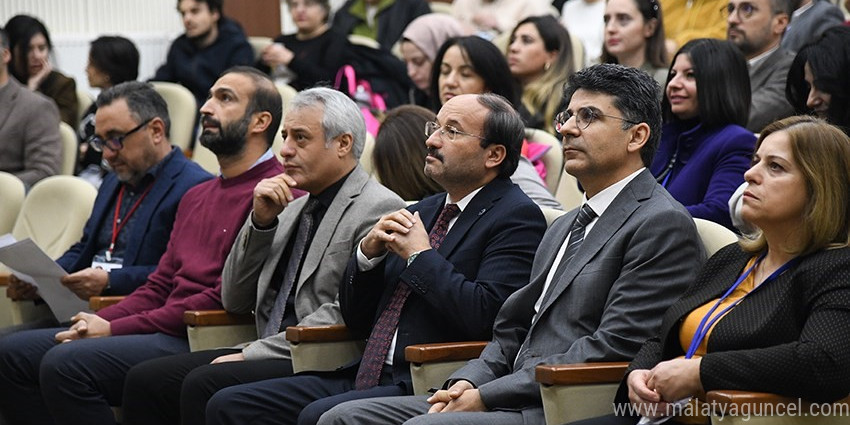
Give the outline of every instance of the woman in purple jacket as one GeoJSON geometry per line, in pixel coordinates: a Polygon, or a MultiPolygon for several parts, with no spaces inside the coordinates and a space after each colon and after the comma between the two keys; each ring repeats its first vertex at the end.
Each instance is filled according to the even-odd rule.
{"type": "Polygon", "coordinates": [[[728,211],[727,202],[735,190],[744,180],[743,176],[750,164],[756,137],[743,127],[748,119],[750,100],[750,81],[746,62],[742,54],[730,42],[713,39],[696,39],[685,44],[675,55],[668,76],[662,107],[665,122],[662,132],[660,145],[650,168],[661,184],[680,202],[686,207],[693,217],[714,221],[734,230],[728,211]]]}

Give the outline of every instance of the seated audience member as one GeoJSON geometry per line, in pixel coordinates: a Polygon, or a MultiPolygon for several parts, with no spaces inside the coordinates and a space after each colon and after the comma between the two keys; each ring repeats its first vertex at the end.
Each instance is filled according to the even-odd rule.
{"type": "MultiPolygon", "coordinates": [[[[127,295],[143,284],[155,269],[167,246],[180,200],[187,190],[212,177],[169,143],[168,136],[170,123],[166,103],[147,83],[127,82],[103,91],[97,101],[98,113],[91,143],[93,149],[101,151],[113,170],[100,187],[90,216],[84,228],[82,239],[55,261],[68,273],[61,282],[83,300],[99,295],[127,295]]],[[[6,293],[14,300],[30,300],[38,298],[37,288],[12,276],[6,293]]],[[[60,326],[52,317],[45,321],[26,325],[25,328],[60,326]]],[[[0,331],[6,334],[12,329],[0,331]]]]}
{"type": "Polygon", "coordinates": [[[511,30],[518,22],[527,17],[549,14],[551,10],[549,0],[453,0],[452,5],[452,15],[471,30],[476,31],[482,36],[489,39],[501,33],[511,30]]]}
{"type": "Polygon", "coordinates": [[[516,78],[522,88],[522,103],[530,115],[526,127],[550,130],[555,115],[564,107],[563,98],[552,94],[561,92],[569,76],[575,72],[573,65],[572,44],[566,29],[553,17],[548,15],[527,18],[519,22],[510,35],[509,44],[505,55],[512,75],[516,78]]]}
{"type": "Polygon", "coordinates": [[[31,90],[40,92],[54,101],[59,109],[61,120],[76,129],[78,119],[78,104],[75,80],[55,70],[50,62],[50,56],[53,47],[48,30],[42,22],[33,17],[25,15],[17,15],[8,20],[4,29],[9,37],[12,56],[10,72],[19,82],[31,90]]]}
{"type": "MultiPolygon", "coordinates": [[[[111,405],[120,405],[125,377],[130,367],[145,360],[190,351],[182,316],[185,310],[222,309],[220,293],[221,271],[235,239],[250,210],[253,189],[260,180],[280,174],[284,169],[269,149],[281,119],[281,101],[278,91],[267,76],[254,68],[238,67],[226,71],[210,90],[210,99],[201,107],[203,131],[200,141],[217,156],[221,169],[221,176],[198,185],[186,192],[179,205],[168,246],[157,267],[144,284],[119,303],[92,314],[81,312],[73,317],[72,327],[17,332],[0,339],[0,413],[11,424],[115,424],[111,405]]],[[[102,106],[97,113],[108,113],[109,106],[102,106]]],[[[120,163],[115,165],[119,172],[128,166],[120,163]]],[[[138,131],[154,131],[146,126],[138,131]]]]}
{"type": "Polygon", "coordinates": [[[626,66],[642,69],[651,75],[663,87],[666,83],[669,65],[667,60],[668,56],[665,46],[663,15],[657,0],[607,0],[603,19],[605,24],[604,39],[604,45],[602,50],[601,63],[616,63],[626,66]]]}
{"type": "Polygon", "coordinates": [[[719,11],[726,8],[729,0],[651,0],[658,3],[664,14],[667,51],[671,54],[691,40],[699,38],[707,38],[724,39],[726,32],[726,24],[725,15],[719,11]]]}
{"type": "Polygon", "coordinates": [[[224,0],[177,0],[177,9],[181,16],[185,32],[171,44],[164,64],[159,67],[151,80],[178,83],[189,89],[195,96],[199,108],[205,103],[210,88],[223,71],[236,65],[252,65],[254,56],[252,48],[238,23],[225,17],[222,11],[224,0]]]}
{"type": "Polygon", "coordinates": [[[574,175],[586,190],[584,204],[553,223],[536,252],[530,283],[510,297],[501,309],[494,326],[493,338],[479,357],[453,373],[440,390],[432,396],[399,397],[344,403],[325,413],[319,424],[456,424],[507,425],[544,423],[543,407],[534,374],[536,365],[631,359],[660,323],[663,312],[680,296],[694,276],[704,257],[691,216],[654,179],[646,168],[658,143],[661,120],[658,84],[644,72],[618,65],[604,64],[582,70],[571,77],[565,94],[570,104],[557,120],[565,143],[566,171],[574,175]]]}
{"type": "Polygon", "coordinates": [[[404,200],[420,200],[442,191],[441,187],[433,180],[425,174],[422,167],[428,154],[425,142],[428,136],[425,131],[427,123],[435,120],[436,116],[432,111],[416,105],[403,105],[387,112],[375,139],[375,145],[372,155],[372,159],[377,179],[404,200]]]}
{"type": "MultiPolygon", "coordinates": [[[[478,94],[491,92],[506,98],[521,114],[524,109],[521,105],[518,85],[510,73],[506,59],[492,43],[476,36],[450,38],[441,47],[436,56],[431,78],[431,92],[437,94],[436,100],[438,109],[453,97],[463,94],[478,94]]],[[[534,144],[524,141],[518,166],[511,178],[536,203],[541,206],[561,209],[560,205],[552,196],[543,182],[547,172],[541,158],[550,146],[542,144],[534,144]]]]}
{"type": "Polygon", "coordinates": [[[208,350],[154,359],[135,366],[128,374],[124,394],[124,424],[204,424],[207,401],[217,390],[235,385],[293,375],[289,344],[285,337],[286,326],[316,326],[342,323],[337,297],[340,280],[357,244],[382,216],[405,206],[400,198],[372,179],[357,163],[365,142],[365,124],[358,107],[342,93],[328,88],[313,88],[299,93],[292,101],[283,123],[284,145],[281,152],[287,172],[261,181],[254,189],[252,213],[241,229],[222,273],[222,301],[227,311],[244,314],[256,313],[256,327],[261,338],[242,347],[208,350]],[[290,203],[294,187],[307,191],[310,195],[290,203]]]}
{"type": "MultiPolygon", "coordinates": [[[[743,217],[759,229],[755,237],[725,247],[710,258],[686,293],[665,313],[658,336],[649,339],[632,362],[620,386],[615,403],[632,403],[633,411],[652,416],[669,416],[673,411],[668,403],[699,396],[711,390],[736,390],[765,392],[817,402],[831,402],[850,394],[850,327],[838,325],[850,321],[850,221],[850,204],[846,195],[850,189],[850,137],[815,117],[790,117],[772,124],[762,131],[752,166],[746,174],[749,187],[744,197],[743,217]]],[[[638,417],[620,416],[580,422],[584,424],[636,424],[638,417]]],[[[694,417],[677,417],[666,423],[698,423],[694,417]]]]}
{"type": "Polygon", "coordinates": [[[755,140],[754,134],[742,127],[747,121],[750,99],[749,77],[745,61],[740,51],[728,41],[709,39],[697,39],[686,43],[674,56],[662,105],[665,120],[660,145],[651,166],[652,173],[673,196],[686,207],[693,217],[710,220],[732,229],[727,203],[734,191],[744,180],[743,175],[749,166],[755,140]]]}
{"type": "Polygon", "coordinates": [[[448,38],[462,36],[465,32],[460,23],[450,15],[439,13],[430,13],[414,19],[403,32],[400,44],[400,51],[407,68],[407,74],[415,86],[416,92],[410,96],[411,102],[421,106],[428,106],[432,104],[435,94],[430,92],[431,74],[436,54],[440,47],[448,38]]]}
{"type": "Polygon", "coordinates": [[[399,41],[405,28],[416,18],[431,12],[430,6],[426,0],[347,0],[334,15],[333,22],[333,30],[345,36],[353,34],[360,35],[376,40],[382,48],[389,50],[399,41]]]}
{"type": "Polygon", "coordinates": [[[751,91],[751,101],[749,117],[746,127],[757,134],[768,124],[779,119],[792,115],[794,111],[784,95],[787,76],[794,54],[780,46],[782,35],[788,25],[791,13],[791,0],[730,0],[726,9],[728,26],[726,38],[739,48],[747,60],[749,71],[751,91]]]}
{"type": "Polygon", "coordinates": [[[321,83],[328,85],[332,83],[338,70],[343,64],[347,41],[345,36],[330,30],[328,22],[330,11],[329,0],[287,0],[287,5],[296,27],[296,34],[282,35],[274,39],[274,43],[264,49],[260,61],[260,67],[271,74],[276,83],[289,84],[297,90],[302,90],[321,83]]]}
{"type": "Polygon", "coordinates": [[[10,76],[9,65],[11,58],[9,39],[4,31],[0,29],[0,57],[3,61],[0,65],[0,105],[5,106],[0,109],[0,171],[11,173],[23,182],[27,190],[38,181],[59,172],[62,156],[62,147],[59,129],[60,122],[58,109],[55,103],[42,94],[31,91],[10,76]]]}
{"type": "Polygon", "coordinates": [[[823,32],[830,28],[841,25],[844,21],[844,15],[839,7],[826,0],[800,0],[792,15],[791,21],[782,39],[781,46],[790,51],[797,52],[806,45],[819,39],[823,32]]]}
{"type": "Polygon", "coordinates": [[[603,36],[605,32],[605,26],[603,18],[607,0],[571,0],[563,4],[562,8],[558,8],[561,12],[560,20],[561,24],[582,42],[585,59],[585,65],[591,65],[599,62],[603,47],[603,36]]]}
{"type": "Polygon", "coordinates": [[[409,365],[404,358],[404,348],[412,344],[489,339],[494,319],[505,298],[528,282],[534,253],[546,227],[540,209],[508,179],[517,163],[523,128],[521,119],[509,103],[496,95],[460,95],[446,103],[430,126],[425,172],[448,191],[383,217],[358,245],[357,253],[352,257],[339,288],[340,306],[345,323],[354,334],[369,338],[361,362],[327,373],[303,373],[295,376],[232,387],[219,391],[207,404],[207,425],[242,424],[262,417],[264,423],[314,425],[325,411],[345,400],[410,394],[411,380],[409,365]]]}
{"type": "MultiPolygon", "coordinates": [[[[138,76],[139,60],[139,53],[132,41],[120,36],[101,36],[91,42],[86,70],[89,86],[103,90],[124,82],[136,80],[138,76]]],[[[97,106],[96,101],[87,109],[82,118],[77,131],[80,143],[80,153],[77,168],[78,175],[98,185],[109,170],[102,166],[102,153],[95,149],[91,149],[88,142],[95,133],[95,117],[97,106]]]]}

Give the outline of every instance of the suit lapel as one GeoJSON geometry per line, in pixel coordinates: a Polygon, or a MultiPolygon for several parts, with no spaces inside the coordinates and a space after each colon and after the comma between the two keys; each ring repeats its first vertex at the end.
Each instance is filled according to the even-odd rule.
{"type": "MultiPolygon", "coordinates": [[[[452,226],[439,248],[438,251],[444,258],[448,258],[453,251],[473,226],[491,207],[495,201],[501,197],[501,193],[507,190],[506,185],[512,184],[497,178],[492,181],[483,187],[481,191],[474,197],[458,217],[456,222],[452,226]]],[[[442,209],[442,204],[436,211],[433,220],[430,220],[429,233],[433,226],[435,221],[442,209]]]]}

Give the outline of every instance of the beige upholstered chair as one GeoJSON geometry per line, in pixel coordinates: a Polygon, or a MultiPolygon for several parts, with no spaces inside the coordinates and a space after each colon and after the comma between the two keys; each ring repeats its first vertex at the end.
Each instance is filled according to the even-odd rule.
{"type": "Polygon", "coordinates": [[[166,101],[171,123],[170,140],[174,145],[180,147],[185,153],[192,147],[192,137],[197,113],[199,107],[196,103],[195,98],[191,91],[181,85],[167,82],[151,82],[154,88],[166,101]]]}
{"type": "Polygon", "coordinates": [[[62,146],[62,160],[59,174],[73,177],[77,160],[77,155],[79,151],[79,145],[76,133],[72,127],[66,123],[60,121],[60,134],[62,146]]]}
{"type": "Polygon", "coordinates": [[[375,146],[375,139],[371,134],[367,133],[363,151],[359,160],[360,164],[367,173],[372,175],[377,181],[378,177],[375,171],[373,160],[373,154],[375,146]]]}
{"type": "Polygon", "coordinates": [[[554,221],[558,218],[566,213],[566,211],[545,207],[541,207],[541,211],[543,212],[547,225],[547,227],[551,226],[554,221]]]}
{"type": "Polygon", "coordinates": [[[255,62],[259,60],[261,56],[262,52],[265,48],[273,43],[273,39],[269,37],[259,36],[252,36],[248,37],[248,41],[251,46],[254,53],[254,60],[255,62]]]}
{"type": "Polygon", "coordinates": [[[572,209],[580,206],[583,198],[583,192],[579,190],[577,179],[565,171],[561,171],[561,175],[555,194],[555,198],[560,202],[564,209],[568,211],[572,209]]]}
{"type": "Polygon", "coordinates": [[[89,93],[78,86],[76,90],[77,97],[78,103],[78,119],[82,119],[85,113],[94,101],[93,97],[89,93]]]}
{"type": "Polygon", "coordinates": [[[542,159],[547,171],[545,182],[548,189],[554,196],[563,170],[563,158],[562,145],[559,139],[543,130],[530,128],[525,128],[525,137],[530,142],[535,142],[549,145],[550,149],[546,152],[542,159]]]}
{"type": "Polygon", "coordinates": [[[734,232],[723,226],[717,223],[702,219],[694,218],[696,227],[707,256],[711,256],[721,248],[737,241],[738,237],[734,232]]]}
{"type": "Polygon", "coordinates": [[[5,172],[0,172],[0,235],[11,232],[19,213],[25,197],[25,187],[22,181],[12,174],[5,172]]]}

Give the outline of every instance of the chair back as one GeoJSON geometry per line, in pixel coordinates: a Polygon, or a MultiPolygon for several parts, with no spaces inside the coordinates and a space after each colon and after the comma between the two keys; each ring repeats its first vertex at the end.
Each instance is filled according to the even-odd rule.
{"type": "Polygon", "coordinates": [[[59,174],[71,176],[74,175],[79,149],[79,144],[76,132],[74,130],[71,126],[64,122],[60,122],[60,135],[62,147],[62,160],[59,174]]]}
{"type": "Polygon", "coordinates": [[[77,177],[60,175],[46,178],[36,183],[26,197],[12,231],[12,235],[18,240],[30,238],[53,259],[57,258],[82,237],[84,225],[91,214],[97,191],[90,183],[77,177]]]}
{"type": "Polygon", "coordinates": [[[583,192],[579,190],[578,182],[576,178],[563,170],[555,193],[555,197],[561,204],[566,211],[579,207],[582,204],[583,192]]]}
{"type": "Polygon", "coordinates": [[[0,235],[11,232],[22,206],[26,194],[24,185],[22,181],[14,175],[9,173],[0,171],[0,235]]]}
{"type": "Polygon", "coordinates": [[[556,209],[547,207],[541,207],[541,210],[544,215],[547,226],[547,228],[551,226],[554,221],[566,213],[566,211],[556,209]]]}
{"type": "Polygon", "coordinates": [[[151,82],[154,89],[163,97],[166,102],[171,123],[170,140],[174,145],[179,147],[185,152],[189,150],[192,146],[192,138],[198,107],[194,96],[191,91],[179,84],[167,82],[151,82]]]}
{"type": "Polygon", "coordinates": [[[78,105],[78,119],[81,120],[88,109],[94,101],[92,97],[89,93],[78,86],[76,90],[78,105]]]}
{"type": "Polygon", "coordinates": [[[373,153],[375,146],[375,140],[373,136],[367,132],[363,151],[359,160],[361,166],[368,174],[373,176],[377,181],[378,177],[375,171],[373,160],[373,153]]]}
{"type": "Polygon", "coordinates": [[[252,48],[254,55],[254,62],[259,61],[263,50],[269,45],[273,44],[273,39],[269,37],[261,36],[248,36],[248,41],[252,48]]]}
{"type": "Polygon", "coordinates": [[[694,222],[707,255],[709,257],[725,246],[738,241],[738,237],[734,232],[723,226],[717,223],[702,219],[694,218],[694,222]]]}
{"type": "Polygon", "coordinates": [[[525,136],[527,141],[549,145],[550,149],[547,150],[542,159],[547,171],[545,182],[548,189],[553,195],[555,195],[563,168],[563,156],[562,145],[559,139],[543,130],[530,128],[525,128],[525,136]]]}

